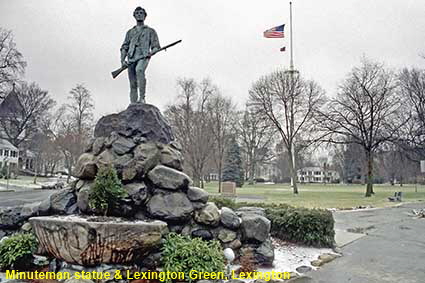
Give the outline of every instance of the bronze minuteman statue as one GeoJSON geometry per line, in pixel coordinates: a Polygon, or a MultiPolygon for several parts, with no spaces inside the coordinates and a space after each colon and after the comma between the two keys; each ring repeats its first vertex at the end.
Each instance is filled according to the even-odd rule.
{"type": "Polygon", "coordinates": [[[128,74],[130,85],[130,103],[145,103],[146,81],[145,71],[148,65],[150,58],[158,52],[164,50],[181,42],[181,40],[172,43],[161,48],[156,31],[144,24],[145,19],[147,15],[146,11],[142,7],[138,7],[134,10],[133,14],[137,24],[127,32],[123,43],[121,47],[121,68],[118,69],[112,72],[112,77],[116,78],[123,70],[128,69],[128,74]]]}
{"type": "Polygon", "coordinates": [[[145,71],[149,62],[151,53],[155,53],[160,49],[160,45],[156,31],[144,24],[145,19],[147,15],[146,11],[142,7],[138,7],[134,10],[133,15],[136,20],[137,24],[126,33],[125,39],[121,47],[121,66],[128,66],[128,74],[130,85],[130,102],[134,103],[138,102],[145,103],[146,82],[145,71]],[[147,57],[136,62],[131,62],[139,57],[147,57]]]}

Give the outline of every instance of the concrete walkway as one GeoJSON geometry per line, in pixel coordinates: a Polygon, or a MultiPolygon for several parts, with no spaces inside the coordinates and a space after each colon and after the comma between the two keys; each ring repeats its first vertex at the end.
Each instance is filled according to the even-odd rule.
{"type": "Polygon", "coordinates": [[[410,215],[413,209],[425,208],[425,203],[417,203],[413,204],[407,204],[397,207],[367,210],[335,212],[336,229],[343,231],[349,230],[356,233],[349,233],[363,236],[342,246],[343,257],[339,258],[317,270],[307,274],[308,278],[299,279],[293,282],[338,283],[348,282],[353,283],[382,283],[391,282],[414,283],[425,282],[425,219],[418,219],[410,215]]]}

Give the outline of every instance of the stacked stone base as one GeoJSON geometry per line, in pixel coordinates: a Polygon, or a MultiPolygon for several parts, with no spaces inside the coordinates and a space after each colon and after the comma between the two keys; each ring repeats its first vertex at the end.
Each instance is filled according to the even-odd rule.
{"type": "MultiPolygon", "coordinates": [[[[218,209],[214,203],[208,202],[209,195],[206,191],[192,186],[192,181],[183,171],[183,156],[181,147],[174,141],[170,128],[158,110],[152,105],[141,104],[131,106],[125,111],[102,118],[96,127],[95,138],[78,161],[76,173],[79,179],[70,186],[57,192],[39,206],[36,213],[29,215],[94,215],[88,201],[97,171],[103,166],[113,165],[117,171],[127,195],[111,214],[131,220],[137,220],[149,222],[156,220],[162,221],[168,228],[162,232],[162,237],[169,231],[207,240],[218,239],[224,248],[231,247],[238,256],[251,250],[258,265],[272,265],[274,254],[270,238],[270,223],[261,209],[242,209],[235,212],[228,208],[218,209]]],[[[145,250],[144,259],[136,263],[143,267],[156,268],[160,263],[159,242],[145,250]]],[[[48,236],[49,228],[41,232],[40,225],[33,225],[39,238],[48,236]]],[[[43,240],[41,243],[47,254],[54,255],[48,241],[43,240]]],[[[134,264],[135,262],[116,261],[110,260],[106,262],[95,262],[99,264],[134,264]]],[[[73,254],[74,261],[66,260],[71,264],[80,264],[84,261],[73,254]]],[[[109,233],[104,230],[98,229],[98,233],[109,233]]],[[[38,222],[35,218],[32,223],[38,222]]],[[[119,246],[120,242],[114,243],[119,246]]]]}

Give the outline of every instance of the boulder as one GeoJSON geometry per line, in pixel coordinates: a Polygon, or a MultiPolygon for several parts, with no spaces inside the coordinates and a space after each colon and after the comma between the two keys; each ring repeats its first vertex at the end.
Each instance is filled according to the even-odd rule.
{"type": "Polygon", "coordinates": [[[208,192],[200,188],[194,187],[189,187],[188,191],[187,192],[188,197],[191,201],[198,202],[207,203],[209,196],[208,192]]]}
{"type": "Polygon", "coordinates": [[[77,199],[77,206],[80,212],[87,214],[91,213],[92,211],[89,204],[89,197],[91,189],[89,186],[85,186],[78,192],[76,193],[77,199]]]}
{"type": "Polygon", "coordinates": [[[159,162],[160,156],[160,152],[156,143],[144,143],[137,146],[134,150],[134,158],[138,176],[141,178],[143,178],[145,174],[154,168],[159,162]]]}
{"type": "Polygon", "coordinates": [[[241,227],[243,236],[245,240],[249,241],[253,241],[264,242],[269,236],[271,226],[271,222],[263,216],[256,214],[247,214],[242,216],[242,222],[241,227]]]}
{"type": "Polygon", "coordinates": [[[38,215],[42,216],[47,215],[49,215],[51,207],[51,196],[48,196],[47,198],[42,201],[39,205],[38,210],[38,215]]]}
{"type": "Polygon", "coordinates": [[[192,202],[192,204],[195,210],[197,210],[201,209],[206,206],[206,204],[202,202],[192,202]]]}
{"type": "Polygon", "coordinates": [[[17,229],[26,221],[31,217],[37,215],[40,203],[40,202],[27,204],[20,206],[0,208],[0,229],[17,229]]]}
{"type": "Polygon", "coordinates": [[[254,256],[258,264],[262,265],[272,265],[274,260],[274,248],[270,239],[268,239],[262,243],[259,247],[255,249],[254,256]]]}
{"type": "Polygon", "coordinates": [[[77,198],[76,195],[72,189],[68,188],[59,191],[51,195],[50,199],[51,201],[51,212],[57,214],[71,214],[75,212],[75,206],[77,202],[77,198]]]}
{"type": "Polygon", "coordinates": [[[189,176],[179,171],[162,165],[158,165],[148,173],[148,177],[151,182],[157,187],[170,190],[187,189],[192,182],[189,176]]]}
{"type": "Polygon", "coordinates": [[[114,162],[118,157],[113,150],[109,149],[105,149],[95,158],[95,162],[97,165],[97,167],[107,166],[114,163],[114,162]]]}
{"type": "Polygon", "coordinates": [[[199,229],[191,232],[191,236],[194,237],[198,237],[204,240],[212,240],[214,237],[212,233],[208,230],[204,229],[199,229]]]}
{"type": "Polygon", "coordinates": [[[158,193],[153,196],[147,203],[147,210],[152,218],[156,218],[167,221],[180,221],[185,220],[189,217],[193,210],[193,206],[187,197],[184,193],[174,193],[166,194],[158,193]]]}
{"type": "Polygon", "coordinates": [[[336,254],[326,253],[321,255],[320,255],[318,259],[322,261],[324,263],[328,263],[339,257],[340,256],[336,254]]]}
{"type": "Polygon", "coordinates": [[[130,154],[126,154],[121,156],[120,156],[113,160],[113,164],[115,169],[116,169],[118,175],[122,180],[124,182],[128,182],[132,180],[136,177],[137,173],[132,162],[134,157],[130,154]]]}
{"type": "Polygon", "coordinates": [[[237,233],[234,231],[227,229],[221,229],[218,234],[218,238],[221,242],[226,243],[227,243],[231,242],[235,240],[237,236],[237,233]]]}
{"type": "Polygon", "coordinates": [[[214,203],[210,202],[211,203],[207,203],[207,205],[201,209],[196,211],[194,217],[195,221],[201,224],[203,224],[213,226],[217,226],[220,220],[220,212],[216,205],[214,203]]]}
{"type": "Polygon", "coordinates": [[[163,147],[161,151],[160,159],[160,163],[164,165],[178,170],[181,171],[183,170],[183,160],[184,160],[183,156],[181,152],[181,147],[177,142],[173,142],[163,147]]]}
{"type": "Polygon", "coordinates": [[[242,245],[241,241],[238,239],[236,239],[231,242],[227,244],[227,247],[231,248],[232,250],[236,250],[240,248],[242,245]]]}
{"type": "Polygon", "coordinates": [[[94,135],[96,137],[108,137],[113,131],[126,136],[138,136],[146,138],[149,141],[156,141],[167,144],[174,139],[171,128],[162,115],[157,107],[149,104],[132,104],[125,110],[116,114],[112,114],[102,117],[98,122],[95,128],[94,135]]]}
{"type": "Polygon", "coordinates": [[[237,208],[236,213],[239,217],[240,216],[251,214],[255,214],[263,216],[266,216],[264,208],[256,207],[242,207],[238,209],[237,208]]]}
{"type": "Polygon", "coordinates": [[[155,270],[156,269],[160,266],[162,258],[162,253],[160,252],[150,253],[147,257],[144,257],[141,263],[141,266],[145,267],[151,270],[155,270]]]}
{"type": "Polygon", "coordinates": [[[78,191],[85,185],[86,181],[87,180],[80,180],[80,179],[76,181],[74,186],[76,190],[77,191],[78,191]]]}
{"type": "Polygon", "coordinates": [[[21,230],[25,232],[30,232],[32,228],[31,229],[31,225],[27,222],[25,223],[21,226],[21,230]]]}
{"type": "Polygon", "coordinates": [[[93,155],[89,153],[83,153],[78,159],[75,171],[77,177],[81,179],[93,179],[95,178],[97,173],[97,169],[98,169],[94,159],[93,155]]]}
{"type": "Polygon", "coordinates": [[[120,218],[104,217],[100,217],[84,218],[76,216],[54,216],[50,217],[32,217],[30,221],[39,243],[49,254],[57,259],[63,260],[68,263],[89,266],[101,264],[119,264],[132,263],[136,260],[141,259],[151,251],[157,248],[163,235],[166,230],[167,224],[161,221],[146,222],[142,221],[126,221],[120,218]]]}
{"type": "Polygon", "coordinates": [[[240,217],[238,217],[236,213],[232,210],[231,209],[226,207],[222,207],[221,211],[220,220],[223,225],[228,228],[235,230],[239,228],[242,221],[240,217]]]}
{"type": "Polygon", "coordinates": [[[5,231],[1,230],[0,231],[0,241],[3,237],[7,236],[7,233],[5,231]]]}
{"type": "Polygon", "coordinates": [[[311,271],[312,269],[312,267],[311,266],[307,266],[304,265],[297,267],[296,270],[298,273],[306,273],[311,271]]]}
{"type": "Polygon", "coordinates": [[[99,137],[95,139],[93,144],[91,153],[96,156],[97,155],[102,152],[103,148],[104,150],[105,142],[105,137],[99,137]]]}
{"type": "Polygon", "coordinates": [[[127,138],[120,136],[112,143],[112,148],[116,154],[121,155],[123,155],[131,151],[136,145],[131,138],[127,138]]]}
{"type": "Polygon", "coordinates": [[[144,183],[132,183],[124,185],[124,189],[127,193],[128,197],[133,201],[134,205],[139,206],[144,205],[147,200],[149,196],[148,190],[144,183]]]}
{"type": "Polygon", "coordinates": [[[84,146],[84,148],[83,152],[90,152],[92,151],[92,147],[94,142],[94,139],[90,139],[84,146]]]}

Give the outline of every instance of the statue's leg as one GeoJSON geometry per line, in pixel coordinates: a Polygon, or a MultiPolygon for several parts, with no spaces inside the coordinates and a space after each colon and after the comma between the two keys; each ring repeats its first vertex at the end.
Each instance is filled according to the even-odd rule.
{"type": "Polygon", "coordinates": [[[137,63],[136,68],[137,82],[139,89],[139,97],[140,95],[138,102],[146,103],[145,102],[146,82],[146,80],[145,71],[148,65],[149,61],[149,59],[145,59],[147,60],[141,60],[137,63]]]}
{"type": "Polygon", "coordinates": [[[136,103],[138,98],[137,88],[138,86],[137,82],[136,69],[134,65],[135,64],[133,64],[128,67],[128,76],[130,84],[130,103],[136,103]]]}

